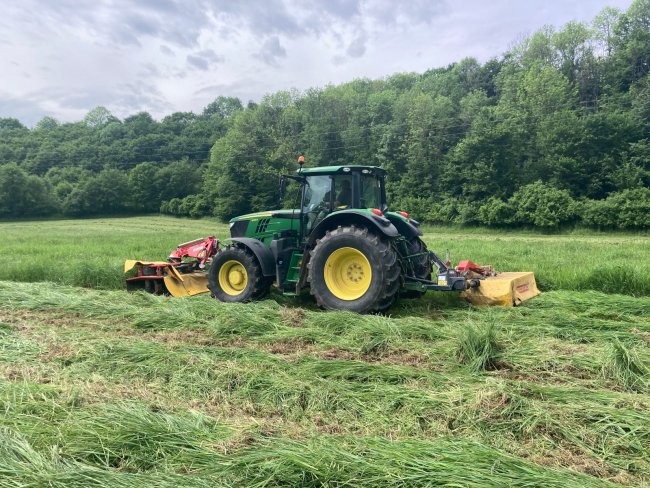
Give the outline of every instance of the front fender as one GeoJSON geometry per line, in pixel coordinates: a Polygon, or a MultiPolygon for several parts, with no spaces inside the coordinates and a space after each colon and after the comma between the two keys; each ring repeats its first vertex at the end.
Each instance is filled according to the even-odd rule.
{"type": "Polygon", "coordinates": [[[273,255],[271,250],[260,241],[253,238],[237,237],[224,240],[223,242],[230,241],[237,244],[242,245],[251,251],[256,257],[261,266],[262,272],[265,277],[275,276],[275,264],[273,255]]]}

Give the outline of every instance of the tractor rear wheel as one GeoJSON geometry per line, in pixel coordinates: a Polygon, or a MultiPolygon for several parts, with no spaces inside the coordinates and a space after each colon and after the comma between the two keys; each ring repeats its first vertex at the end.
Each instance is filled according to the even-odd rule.
{"type": "Polygon", "coordinates": [[[396,252],[386,238],[377,235],[364,228],[350,226],[328,231],[310,253],[310,260],[308,264],[310,289],[320,307],[332,310],[346,310],[361,313],[385,311],[393,304],[400,286],[401,271],[396,252]]]}
{"type": "MultiPolygon", "coordinates": [[[[427,254],[422,254],[420,253],[427,253],[427,248],[424,242],[419,237],[415,237],[407,242],[407,247],[409,255],[420,254],[420,255],[411,259],[411,261],[415,277],[431,281],[432,273],[432,266],[427,254]]],[[[419,298],[424,295],[424,292],[413,290],[406,290],[401,293],[401,298],[412,299],[419,298]]]]}
{"type": "Polygon", "coordinates": [[[263,276],[261,267],[253,253],[243,248],[228,246],[216,254],[213,258],[208,275],[209,286],[212,296],[223,302],[243,302],[261,299],[268,291],[268,282],[263,276]]]}

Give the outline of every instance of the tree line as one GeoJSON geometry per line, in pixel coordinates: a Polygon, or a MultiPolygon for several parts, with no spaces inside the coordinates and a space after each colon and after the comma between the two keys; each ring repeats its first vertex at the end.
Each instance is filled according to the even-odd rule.
{"type": "Polygon", "coordinates": [[[424,222],[553,228],[578,224],[597,228],[650,229],[650,0],[635,0],[626,12],[607,7],[589,24],[570,22],[558,29],[545,27],[517,43],[503,55],[483,63],[471,58],[422,73],[401,73],[377,80],[365,79],[303,91],[279,91],[245,107],[236,97],[218,97],[199,114],[177,112],[157,121],[144,112],[119,120],[102,107],[91,110],[80,123],[60,123],[46,116],[32,130],[11,118],[0,119],[0,217],[160,212],[196,217],[212,214],[224,220],[238,214],[277,207],[277,174],[296,170],[295,157],[304,153],[308,166],[331,164],[372,164],[388,170],[387,190],[391,208],[407,211],[424,222]]]}

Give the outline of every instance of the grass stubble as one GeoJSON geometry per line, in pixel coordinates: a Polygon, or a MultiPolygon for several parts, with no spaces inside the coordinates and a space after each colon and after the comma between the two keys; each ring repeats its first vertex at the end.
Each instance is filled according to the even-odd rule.
{"type": "MultiPolygon", "coordinates": [[[[389,317],[320,311],[308,303],[294,302],[277,295],[256,304],[223,304],[206,297],[175,299],[42,282],[1,281],[0,291],[0,487],[37,486],[572,486],[647,485],[650,481],[650,408],[648,375],[650,332],[650,299],[644,297],[647,280],[618,295],[583,289],[578,275],[560,287],[548,280],[546,293],[517,309],[476,309],[446,296],[428,296],[418,301],[401,301],[389,317]]],[[[126,242],[165,231],[165,226],[144,231],[130,219],[115,219],[114,224],[126,242]]],[[[622,255],[636,254],[636,239],[614,235],[622,255]]],[[[514,241],[536,241],[544,261],[546,240],[554,237],[521,234],[514,241]]],[[[65,266],[76,263],[64,258],[59,281],[76,284],[65,266]]],[[[98,240],[87,244],[97,252],[105,244],[108,256],[114,243],[98,240]]],[[[100,289],[113,287],[99,277],[100,289]]],[[[585,236],[588,245],[596,246],[597,239],[585,236]]],[[[534,263],[534,252],[525,258],[534,263]]]]}

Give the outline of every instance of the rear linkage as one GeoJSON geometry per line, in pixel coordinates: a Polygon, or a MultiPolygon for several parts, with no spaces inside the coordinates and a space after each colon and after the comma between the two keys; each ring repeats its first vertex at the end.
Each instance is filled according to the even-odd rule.
{"type": "MultiPolygon", "coordinates": [[[[436,267],[436,281],[434,281],[406,274],[404,278],[406,282],[411,282],[409,287],[421,291],[433,290],[438,291],[463,291],[480,286],[481,279],[490,276],[495,276],[496,274],[491,266],[479,266],[471,261],[467,260],[460,261],[456,268],[452,268],[448,256],[445,263],[438,255],[431,251],[427,251],[427,256],[431,264],[436,267]]],[[[410,262],[411,259],[419,254],[407,256],[405,259],[410,262]]]]}

